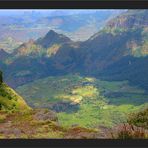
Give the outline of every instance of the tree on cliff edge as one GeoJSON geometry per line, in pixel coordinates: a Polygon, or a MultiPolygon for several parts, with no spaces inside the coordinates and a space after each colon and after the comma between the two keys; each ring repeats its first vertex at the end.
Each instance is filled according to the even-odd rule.
{"type": "Polygon", "coordinates": [[[2,77],[3,74],[1,70],[0,73],[0,85],[3,81],[3,75],[2,77]]]}

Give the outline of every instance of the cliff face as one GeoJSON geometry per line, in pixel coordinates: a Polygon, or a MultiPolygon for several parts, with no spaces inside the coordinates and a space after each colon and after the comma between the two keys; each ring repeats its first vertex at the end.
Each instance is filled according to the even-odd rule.
{"type": "Polygon", "coordinates": [[[113,19],[108,22],[107,27],[111,28],[109,29],[117,28],[130,29],[139,28],[143,28],[147,26],[147,18],[148,20],[147,10],[130,10],[126,12],[127,13],[122,14],[117,17],[113,19]]]}

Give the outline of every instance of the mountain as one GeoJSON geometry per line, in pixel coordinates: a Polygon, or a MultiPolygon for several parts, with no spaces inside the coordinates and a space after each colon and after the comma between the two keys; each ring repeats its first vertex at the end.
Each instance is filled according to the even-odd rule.
{"type": "Polygon", "coordinates": [[[108,22],[107,26],[101,31],[93,36],[87,41],[82,45],[86,53],[90,52],[89,56],[88,54],[84,57],[86,60],[91,58],[94,60],[89,60],[93,62],[89,64],[93,66],[91,69],[99,69],[99,70],[104,68],[125,56],[130,55],[134,56],[138,56],[147,55],[148,54],[145,50],[147,49],[145,47],[147,43],[147,35],[146,28],[147,30],[146,24],[147,14],[146,16],[147,11],[145,10],[141,10],[140,12],[135,10],[130,10],[132,11],[127,12],[123,15],[119,16],[116,18],[108,22]]]}
{"type": "Polygon", "coordinates": [[[12,69],[14,69],[10,67],[12,66],[13,68],[13,65],[18,64],[20,65],[23,60],[23,59],[27,59],[32,61],[34,59],[35,61],[38,57],[38,60],[36,61],[40,61],[39,59],[44,57],[46,60],[46,57],[50,57],[52,55],[56,54],[56,53],[60,48],[62,46],[65,44],[73,44],[73,42],[67,37],[61,34],[59,34],[52,30],[50,30],[45,36],[36,40],[30,39],[29,41],[22,44],[18,47],[12,50],[12,53],[7,53],[4,49],[0,49],[0,60],[1,58],[0,64],[0,68],[2,69],[6,63],[6,65],[12,65],[8,68],[12,69]],[[20,62],[16,62],[19,61],[20,59],[20,62]],[[22,61],[21,59],[22,57],[22,61]]]}
{"type": "MultiPolygon", "coordinates": [[[[125,13],[125,14],[118,17],[108,22],[107,26],[103,29],[94,35],[89,39],[86,41],[81,43],[79,47],[78,46],[79,50],[77,50],[73,48],[73,51],[79,52],[79,61],[78,65],[80,66],[80,64],[84,70],[85,68],[88,72],[92,73],[92,70],[100,70],[118,60],[124,56],[129,55],[138,56],[147,55],[146,47],[147,43],[147,29],[146,25],[142,25],[146,23],[145,20],[146,18],[144,17],[146,12],[141,10],[144,13],[141,13],[141,18],[136,10],[132,10],[132,14],[131,11],[125,13]],[[126,20],[130,22],[130,24],[135,23],[135,21],[131,21],[130,18],[137,20],[137,14],[141,19],[138,25],[131,29],[128,23],[123,22],[123,23],[124,24],[120,23],[120,27],[118,22],[122,22],[122,18],[123,19],[123,21],[126,15],[126,20]],[[114,21],[114,26],[112,25],[113,23],[114,21]],[[130,15],[134,14],[134,16],[130,15]]],[[[59,51],[55,57],[63,51],[59,51]]],[[[58,62],[58,59],[54,60],[58,62]]]]}
{"type": "MultiPolygon", "coordinates": [[[[5,80],[8,84],[14,88],[19,85],[21,85],[25,83],[27,83],[33,80],[48,76],[51,71],[52,71],[50,65],[50,57],[55,54],[60,48],[66,44],[73,44],[73,42],[67,37],[61,34],[56,33],[52,30],[50,30],[44,37],[34,41],[35,40],[29,40],[28,42],[24,43],[17,48],[11,53],[7,54],[7,58],[2,60],[2,62],[7,65],[7,69],[5,66],[5,80]]],[[[3,64],[2,65],[1,63],[0,68],[4,68],[3,64]]],[[[3,51],[3,57],[4,59],[4,53],[7,53],[3,51]]]]}
{"type": "Polygon", "coordinates": [[[146,20],[148,19],[147,12],[147,10],[140,10],[142,11],[136,10],[131,10],[122,15],[117,17],[117,18],[110,21],[107,26],[111,32],[118,32],[122,33],[126,32],[130,33],[130,30],[132,30],[133,37],[128,39],[128,42],[126,43],[127,47],[124,51],[128,48],[129,54],[123,54],[121,58],[113,63],[102,71],[101,70],[101,75],[108,80],[128,80],[134,85],[145,88],[147,91],[148,89],[148,78],[147,80],[148,70],[147,66],[148,58],[148,51],[147,47],[148,43],[148,24],[146,20]]]}
{"type": "Polygon", "coordinates": [[[17,48],[16,48],[12,54],[14,56],[41,56],[43,55],[48,56],[46,55],[51,56],[49,55],[53,53],[55,54],[60,46],[66,43],[68,43],[72,42],[69,38],[61,34],[59,34],[52,30],[51,30],[42,38],[40,38],[35,41],[32,39],[31,38],[28,42],[24,43],[17,48]]]}
{"type": "Polygon", "coordinates": [[[61,34],[59,34],[52,30],[50,30],[45,36],[45,37],[39,39],[35,42],[45,48],[49,48],[50,47],[56,43],[57,44],[62,44],[67,43],[72,41],[67,37],[61,34]]]}
{"type": "Polygon", "coordinates": [[[147,37],[148,31],[147,27],[148,23],[146,22],[147,18],[147,10],[130,10],[124,13],[110,21],[107,23],[106,27],[86,41],[79,44],[79,46],[75,48],[71,47],[62,47],[62,49],[57,52],[57,54],[52,57],[52,63],[54,67],[58,73],[69,72],[78,72],[84,75],[91,75],[97,77],[102,77],[108,73],[108,78],[115,80],[128,80],[133,84],[133,83],[140,86],[147,88],[148,82],[146,79],[147,69],[147,58],[148,52],[147,47],[148,39],[147,37]],[[130,63],[129,57],[131,57],[131,61],[137,61],[129,65],[124,63],[130,63]],[[117,75],[118,73],[118,79],[114,75],[118,69],[117,75]],[[139,65],[142,66],[140,71],[139,65]],[[126,77],[122,75],[125,73],[126,77]],[[119,67],[124,67],[123,69],[119,67]],[[138,75],[137,73],[138,70],[138,75]],[[119,75],[120,72],[120,77],[119,75]]]}
{"type": "MultiPolygon", "coordinates": [[[[105,27],[100,31],[94,35],[84,42],[73,42],[67,37],[52,30],[48,32],[45,36],[36,40],[31,40],[28,42],[23,44],[18,48],[11,54],[13,58],[8,62],[10,63],[6,71],[6,75],[5,79],[11,86],[16,87],[32,81],[52,75],[62,75],[72,73],[78,73],[82,75],[94,76],[98,78],[113,79],[115,73],[119,63],[122,65],[123,61],[126,61],[126,63],[130,63],[128,57],[131,57],[131,60],[136,61],[133,66],[132,63],[129,68],[128,64],[125,64],[123,69],[119,70],[117,73],[129,72],[133,67],[137,67],[142,63],[146,65],[148,52],[147,49],[148,40],[147,36],[148,32],[147,25],[147,10],[129,10],[116,17],[109,21],[105,27]],[[111,71],[113,73],[110,75],[111,71]],[[13,82],[16,81],[16,83],[13,82]]],[[[139,81],[141,81],[140,86],[144,86],[147,85],[147,80],[145,83],[145,77],[139,77],[142,75],[147,73],[145,65],[143,66],[143,70],[139,71],[138,77],[135,77],[134,82],[135,84],[139,84],[139,81]]],[[[133,84],[132,76],[137,74],[136,70],[131,70],[132,75],[128,77],[122,77],[123,75],[117,77],[113,80],[128,80],[133,84]]]]}
{"type": "Polygon", "coordinates": [[[30,82],[36,79],[37,79],[48,76],[50,71],[49,72],[48,67],[49,59],[47,58],[35,58],[24,56],[25,57],[20,57],[18,58],[13,62],[9,65],[7,67],[5,70],[5,80],[11,87],[15,88],[17,86],[25,84],[30,82]]]}
{"type": "Polygon", "coordinates": [[[132,85],[136,85],[145,89],[146,90],[148,90],[148,77],[147,79],[148,71],[147,65],[148,61],[148,57],[140,57],[140,58],[129,56],[127,56],[114,63],[102,71],[100,73],[100,77],[102,76],[103,79],[111,81],[117,80],[119,81],[124,80],[128,80],[132,85]]]}
{"type": "Polygon", "coordinates": [[[3,84],[2,72],[0,72],[0,112],[1,110],[8,111],[25,111],[30,109],[30,108],[23,99],[22,97],[17,94],[14,90],[4,83],[3,84]]]}

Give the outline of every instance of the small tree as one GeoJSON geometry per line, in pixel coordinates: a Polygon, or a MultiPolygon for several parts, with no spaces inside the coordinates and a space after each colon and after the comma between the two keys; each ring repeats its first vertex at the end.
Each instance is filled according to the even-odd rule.
{"type": "Polygon", "coordinates": [[[3,74],[1,70],[0,73],[0,84],[3,83],[3,74]]]}

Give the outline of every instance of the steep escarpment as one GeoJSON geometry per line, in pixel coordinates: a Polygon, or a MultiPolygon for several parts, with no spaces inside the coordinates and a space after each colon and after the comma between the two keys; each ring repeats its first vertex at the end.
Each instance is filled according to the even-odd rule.
{"type": "Polygon", "coordinates": [[[148,25],[146,21],[147,16],[146,14],[147,10],[141,10],[139,11],[133,10],[127,12],[108,22],[108,23],[104,29],[93,36],[87,41],[86,42],[82,44],[83,50],[83,54],[84,62],[83,67],[84,65],[85,69],[90,68],[91,74],[93,70],[94,71],[100,71],[100,70],[105,68],[115,62],[129,55],[134,57],[147,56],[147,50],[145,46],[146,46],[147,42],[147,36],[148,32],[146,31],[147,29],[147,25],[148,25]]]}
{"type": "Polygon", "coordinates": [[[137,28],[143,28],[147,26],[147,21],[148,17],[147,14],[147,10],[128,10],[128,11],[120,15],[113,19],[108,22],[107,27],[109,27],[111,29],[116,29],[118,28],[127,30],[137,28]]]}

